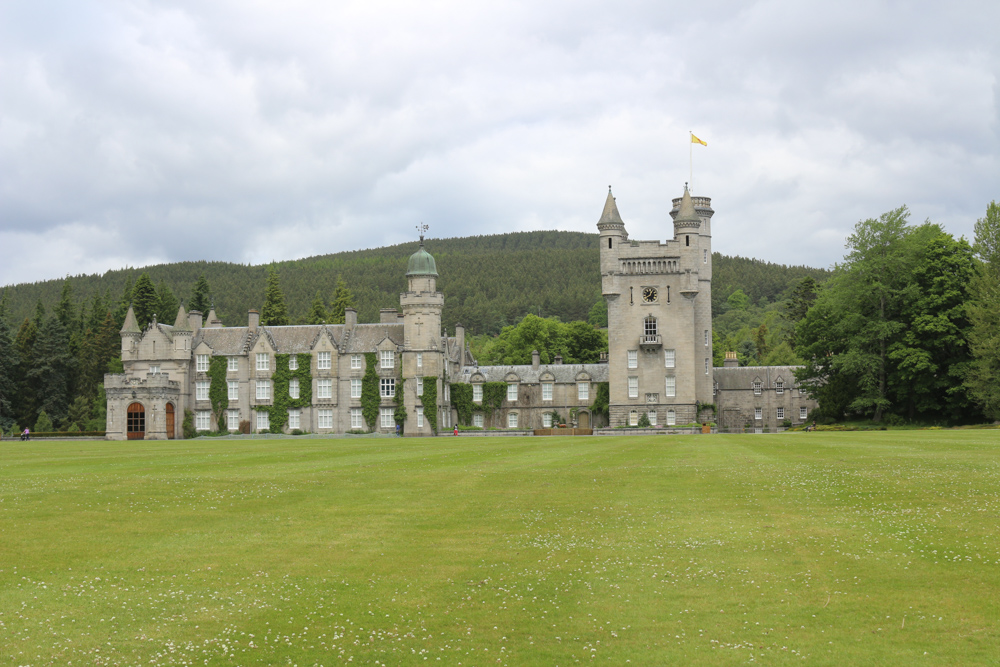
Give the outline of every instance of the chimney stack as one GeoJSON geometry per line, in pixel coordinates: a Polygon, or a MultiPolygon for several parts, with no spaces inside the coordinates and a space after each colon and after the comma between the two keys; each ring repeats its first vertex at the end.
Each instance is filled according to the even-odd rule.
{"type": "Polygon", "coordinates": [[[344,314],[345,316],[345,327],[348,329],[355,327],[357,323],[357,310],[352,307],[347,307],[344,314]]]}
{"type": "Polygon", "coordinates": [[[462,361],[462,365],[464,365],[465,337],[465,332],[464,327],[461,323],[456,323],[455,328],[456,345],[460,353],[462,361]]]}
{"type": "Polygon", "coordinates": [[[385,324],[395,324],[397,321],[397,310],[394,308],[384,308],[380,310],[380,323],[385,324]]]}
{"type": "Polygon", "coordinates": [[[198,331],[202,326],[202,312],[195,310],[193,310],[188,313],[189,322],[189,326],[193,333],[193,335],[197,335],[198,331]]]}
{"type": "Polygon", "coordinates": [[[558,365],[562,365],[563,363],[563,357],[560,355],[556,355],[555,360],[555,364],[558,365]]]}
{"type": "Polygon", "coordinates": [[[255,309],[250,309],[248,316],[248,326],[250,331],[253,332],[259,327],[260,313],[255,309]]]}
{"type": "Polygon", "coordinates": [[[540,352],[536,349],[532,351],[531,356],[532,360],[531,364],[533,369],[538,369],[540,365],[540,352]]]}
{"type": "Polygon", "coordinates": [[[725,357],[723,366],[727,368],[730,367],[738,367],[739,363],[736,351],[727,351],[725,357]]]}

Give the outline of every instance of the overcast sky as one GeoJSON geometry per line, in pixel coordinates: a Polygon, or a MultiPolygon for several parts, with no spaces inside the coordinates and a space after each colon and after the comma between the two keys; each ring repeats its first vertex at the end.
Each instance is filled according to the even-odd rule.
{"type": "Polygon", "coordinates": [[[714,198],[714,250],[773,261],[826,267],[842,258],[844,239],[855,223],[906,203],[917,223],[929,218],[956,235],[972,236],[973,223],[1000,194],[1000,2],[663,2],[480,2],[176,1],[12,0],[0,3],[0,285],[172,261],[203,259],[258,263],[403,242],[415,238],[415,224],[427,222],[431,238],[554,228],[594,232],[610,183],[631,238],[671,237],[668,210],[689,177],[689,129],[709,144],[694,146],[694,193],[714,198]]]}

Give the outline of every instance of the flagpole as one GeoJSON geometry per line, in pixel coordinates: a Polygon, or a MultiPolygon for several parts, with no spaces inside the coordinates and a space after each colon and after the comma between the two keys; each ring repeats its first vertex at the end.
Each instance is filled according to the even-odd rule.
{"type": "Polygon", "coordinates": [[[693,191],[693,131],[689,131],[689,191],[693,191]]]}

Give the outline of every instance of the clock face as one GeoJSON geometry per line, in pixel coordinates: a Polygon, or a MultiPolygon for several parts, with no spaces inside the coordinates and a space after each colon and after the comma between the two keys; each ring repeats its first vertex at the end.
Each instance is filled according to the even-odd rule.
{"type": "Polygon", "coordinates": [[[645,287],[642,291],[642,297],[645,302],[650,303],[655,301],[657,297],[657,290],[652,287],[645,287]]]}

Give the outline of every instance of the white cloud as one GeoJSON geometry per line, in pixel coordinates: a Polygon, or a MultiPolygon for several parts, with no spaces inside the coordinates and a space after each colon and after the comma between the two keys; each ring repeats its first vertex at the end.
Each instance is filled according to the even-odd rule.
{"type": "Polygon", "coordinates": [[[992,31],[1000,12],[995,3],[870,3],[716,2],[668,5],[661,2],[587,3],[322,3],[302,1],[285,3],[13,3],[0,9],[0,247],[5,249],[0,284],[165,261],[200,259],[264,262],[408,240],[416,222],[429,222],[434,237],[548,228],[593,230],[610,182],[633,238],[664,238],[669,232],[667,209],[688,178],[688,129],[710,142],[695,148],[695,190],[714,197],[716,250],[784,262],[827,266],[841,258],[844,238],[856,221],[907,203],[917,221],[928,217],[967,237],[1000,183],[998,127],[1000,51],[992,31]]]}

